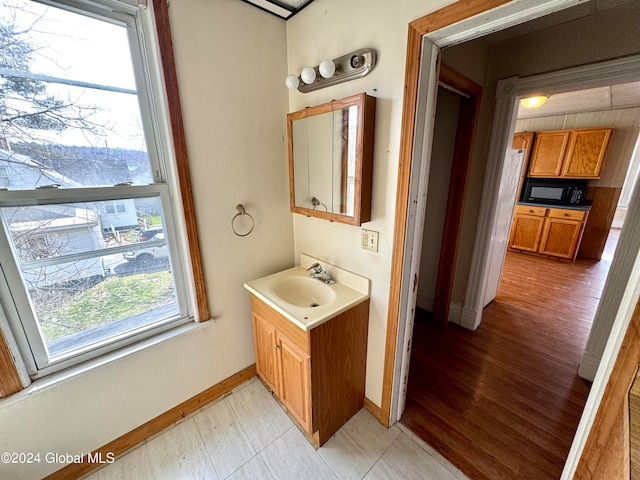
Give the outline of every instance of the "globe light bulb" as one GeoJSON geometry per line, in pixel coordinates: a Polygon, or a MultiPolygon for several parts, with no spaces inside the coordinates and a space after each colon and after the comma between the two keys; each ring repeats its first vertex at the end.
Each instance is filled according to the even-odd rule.
{"type": "Polygon", "coordinates": [[[333,76],[336,69],[335,64],[331,59],[326,59],[321,61],[319,65],[319,69],[320,75],[324,78],[329,78],[333,76]]]}
{"type": "Polygon", "coordinates": [[[286,78],[285,82],[288,89],[293,90],[298,88],[299,84],[299,78],[295,75],[291,74],[286,77],[286,78]]]}
{"type": "Polygon", "coordinates": [[[314,69],[311,67],[306,67],[302,69],[301,75],[302,81],[306,84],[310,84],[314,82],[316,78],[316,74],[314,69]]]}
{"type": "Polygon", "coordinates": [[[540,106],[546,102],[548,98],[548,96],[535,96],[533,97],[525,98],[520,101],[522,106],[529,109],[534,108],[536,108],[540,106]]]}

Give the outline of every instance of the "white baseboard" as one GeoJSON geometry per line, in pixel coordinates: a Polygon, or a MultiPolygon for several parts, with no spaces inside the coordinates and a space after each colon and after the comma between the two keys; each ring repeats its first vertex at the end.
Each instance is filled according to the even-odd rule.
{"type": "Polygon", "coordinates": [[[450,307],[450,312],[449,321],[471,331],[475,331],[480,324],[481,315],[482,311],[478,312],[474,310],[464,307],[464,305],[456,303],[452,303],[450,307]]]}
{"type": "Polygon", "coordinates": [[[621,206],[619,205],[616,210],[614,216],[614,218],[612,224],[612,228],[622,228],[626,215],[628,208],[627,206],[621,206]]]}
{"type": "Polygon", "coordinates": [[[579,366],[578,373],[580,377],[593,383],[601,359],[589,354],[585,353],[579,366]]]}
{"type": "MultiPolygon", "coordinates": [[[[472,331],[476,330],[480,324],[480,322],[482,311],[478,312],[474,310],[464,307],[463,304],[452,302],[450,305],[449,320],[450,322],[472,331]]],[[[429,312],[433,312],[434,301],[435,299],[433,294],[425,292],[418,291],[416,303],[418,307],[429,312]]]]}
{"type": "Polygon", "coordinates": [[[434,294],[431,293],[418,291],[416,303],[418,307],[429,312],[433,312],[434,301],[435,299],[434,294]]]}

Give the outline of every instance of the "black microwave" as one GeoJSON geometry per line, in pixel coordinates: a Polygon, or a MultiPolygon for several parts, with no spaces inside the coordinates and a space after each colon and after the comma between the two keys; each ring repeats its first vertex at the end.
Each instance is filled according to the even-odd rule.
{"type": "Polygon", "coordinates": [[[587,180],[544,178],[533,178],[527,177],[524,186],[521,197],[521,201],[531,203],[535,203],[553,205],[584,205],[587,182],[587,180]]]}

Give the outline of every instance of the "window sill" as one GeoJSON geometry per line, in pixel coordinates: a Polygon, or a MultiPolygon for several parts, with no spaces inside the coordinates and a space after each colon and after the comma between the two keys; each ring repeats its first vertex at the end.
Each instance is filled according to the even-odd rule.
{"type": "Polygon", "coordinates": [[[104,366],[118,361],[152,347],[190,333],[198,329],[205,328],[212,322],[192,322],[159,334],[131,345],[87,361],[83,363],[35,380],[26,388],[10,396],[0,399],[0,410],[33,395],[36,395],[61,385],[104,366]]]}

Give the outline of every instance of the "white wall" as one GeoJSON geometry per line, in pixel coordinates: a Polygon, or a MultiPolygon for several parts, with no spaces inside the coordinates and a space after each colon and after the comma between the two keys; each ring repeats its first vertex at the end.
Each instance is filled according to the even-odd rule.
{"type": "MultiPolygon", "coordinates": [[[[170,2],[170,14],[197,216],[209,300],[214,319],[184,334],[109,363],[62,378],[62,374],[38,382],[27,390],[0,401],[0,452],[82,453],[100,447],[255,362],[248,295],[243,286],[243,282],[294,265],[292,220],[288,208],[288,189],[286,145],[287,94],[282,82],[286,74],[286,23],[237,0],[182,0],[170,2]],[[229,225],[239,202],[256,220],[255,231],[247,237],[235,237],[229,225]]],[[[0,464],[0,478],[23,479],[39,478],[63,466],[44,462],[27,466],[0,464]]]]}
{"type": "Polygon", "coordinates": [[[395,200],[398,165],[406,51],[406,42],[409,22],[452,3],[448,0],[429,1],[407,0],[400,2],[377,1],[373,7],[372,2],[364,0],[317,0],[287,22],[287,33],[289,73],[299,74],[303,67],[318,65],[323,58],[334,58],[364,47],[374,48],[378,54],[378,63],[373,71],[366,77],[305,94],[293,90],[290,94],[290,111],[363,92],[377,97],[374,155],[372,220],[362,227],[379,232],[379,251],[376,253],[360,249],[360,228],[294,214],[294,229],[296,258],[301,253],[307,253],[370,278],[372,283],[367,364],[366,395],[374,403],[380,406],[381,400],[395,212],[395,200]]]}

